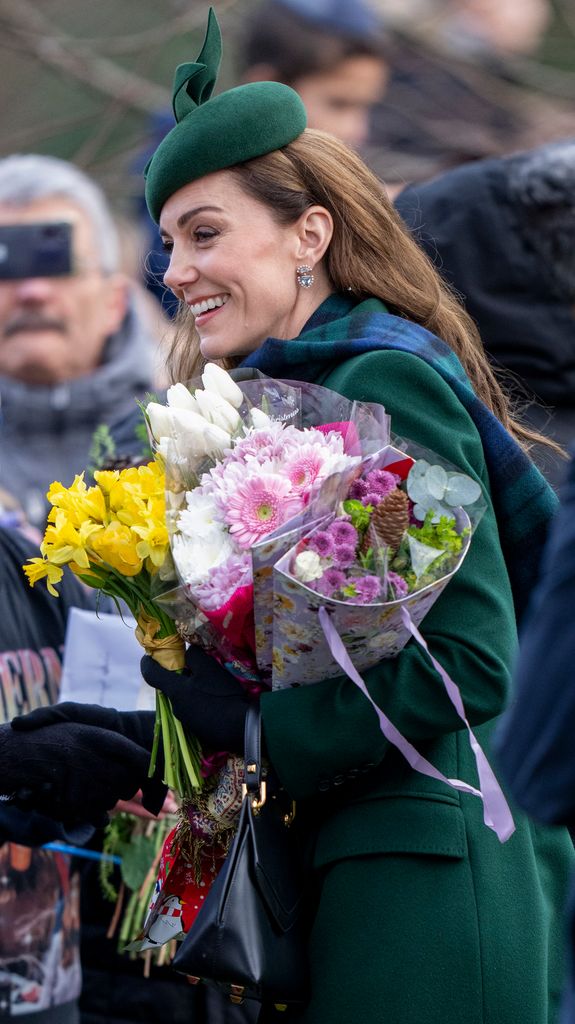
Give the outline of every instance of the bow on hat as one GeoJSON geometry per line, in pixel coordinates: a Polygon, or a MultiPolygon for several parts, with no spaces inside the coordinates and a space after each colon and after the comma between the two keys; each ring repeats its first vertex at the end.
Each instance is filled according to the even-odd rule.
{"type": "Polygon", "coordinates": [[[214,10],[210,7],[205,38],[196,62],[190,62],[179,65],[175,70],[172,103],[175,118],[178,123],[189,113],[208,100],[213,92],[222,59],[222,41],[220,29],[214,10]]]}

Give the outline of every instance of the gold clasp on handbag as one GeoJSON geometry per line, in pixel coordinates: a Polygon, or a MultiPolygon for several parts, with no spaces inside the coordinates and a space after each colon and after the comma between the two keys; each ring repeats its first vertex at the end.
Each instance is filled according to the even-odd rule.
{"type": "Polygon", "coordinates": [[[290,809],[283,817],[283,822],[286,827],[290,827],[295,818],[296,814],[296,801],[292,800],[290,809]]]}
{"type": "MultiPolygon", "coordinates": [[[[266,803],[267,793],[267,788],[266,781],[262,779],[259,789],[259,794],[251,796],[251,804],[253,812],[257,814],[266,803]]],[[[242,799],[248,796],[248,789],[245,783],[242,786],[242,799]]]]}
{"type": "Polygon", "coordinates": [[[231,983],[230,988],[231,992],[229,997],[231,1002],[234,1004],[239,1005],[243,1003],[243,994],[245,990],[245,986],[232,984],[231,983]]]}

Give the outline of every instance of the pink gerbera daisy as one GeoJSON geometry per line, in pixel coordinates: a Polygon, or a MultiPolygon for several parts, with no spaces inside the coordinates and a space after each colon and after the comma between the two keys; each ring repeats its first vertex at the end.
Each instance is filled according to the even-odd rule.
{"type": "Polygon", "coordinates": [[[324,463],[323,453],[314,445],[303,445],[300,449],[295,451],[292,457],[286,461],[285,472],[292,484],[293,488],[299,492],[308,492],[320,474],[324,463]]]}
{"type": "Polygon", "coordinates": [[[225,511],[225,519],[236,542],[241,548],[247,549],[281,525],[300,510],[302,503],[298,495],[293,493],[290,480],[276,474],[263,474],[248,479],[239,484],[234,494],[229,497],[225,511]]]}

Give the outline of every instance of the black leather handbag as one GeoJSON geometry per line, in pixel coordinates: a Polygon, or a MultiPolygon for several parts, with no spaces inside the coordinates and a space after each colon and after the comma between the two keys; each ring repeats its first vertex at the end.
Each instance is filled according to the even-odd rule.
{"type": "Polygon", "coordinates": [[[250,706],[246,717],[244,794],[237,831],[228,854],[192,927],[176,953],[172,965],[178,971],[224,990],[235,1004],[247,999],[276,1004],[302,1003],[307,998],[308,984],[305,932],[305,881],[298,840],[291,823],[293,816],[279,794],[266,793],[266,780],[262,777],[260,713],[256,706],[250,706]]]}

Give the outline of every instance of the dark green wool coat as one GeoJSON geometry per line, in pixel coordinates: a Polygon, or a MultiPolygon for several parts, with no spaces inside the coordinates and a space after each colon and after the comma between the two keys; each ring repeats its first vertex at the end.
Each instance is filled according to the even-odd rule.
{"type": "MultiPolygon", "coordinates": [[[[548,1024],[556,1019],[564,965],[563,898],[574,857],[568,832],[535,826],[516,811],[516,833],[503,846],[483,822],[481,801],[413,771],[382,735],[373,709],[351,681],[341,678],[262,696],[264,733],[270,759],[303,815],[314,820],[317,909],[309,943],[313,993],[306,1011],[281,1013],[286,1024],[520,1024],[548,1024]]],[[[469,721],[488,755],[491,730],[509,697],[510,669],[516,646],[516,626],[511,592],[493,508],[489,505],[462,566],[424,620],[421,629],[432,652],[459,685],[469,721]]],[[[426,446],[481,482],[489,498],[490,486],[481,439],[469,414],[441,375],[415,355],[388,349],[355,356],[337,365],[319,361],[315,381],[353,399],[382,403],[391,415],[393,432],[426,446]]],[[[397,727],[443,774],[478,784],[468,739],[428,658],[412,640],[396,659],[386,660],[363,674],[372,696],[397,727]]]]}

